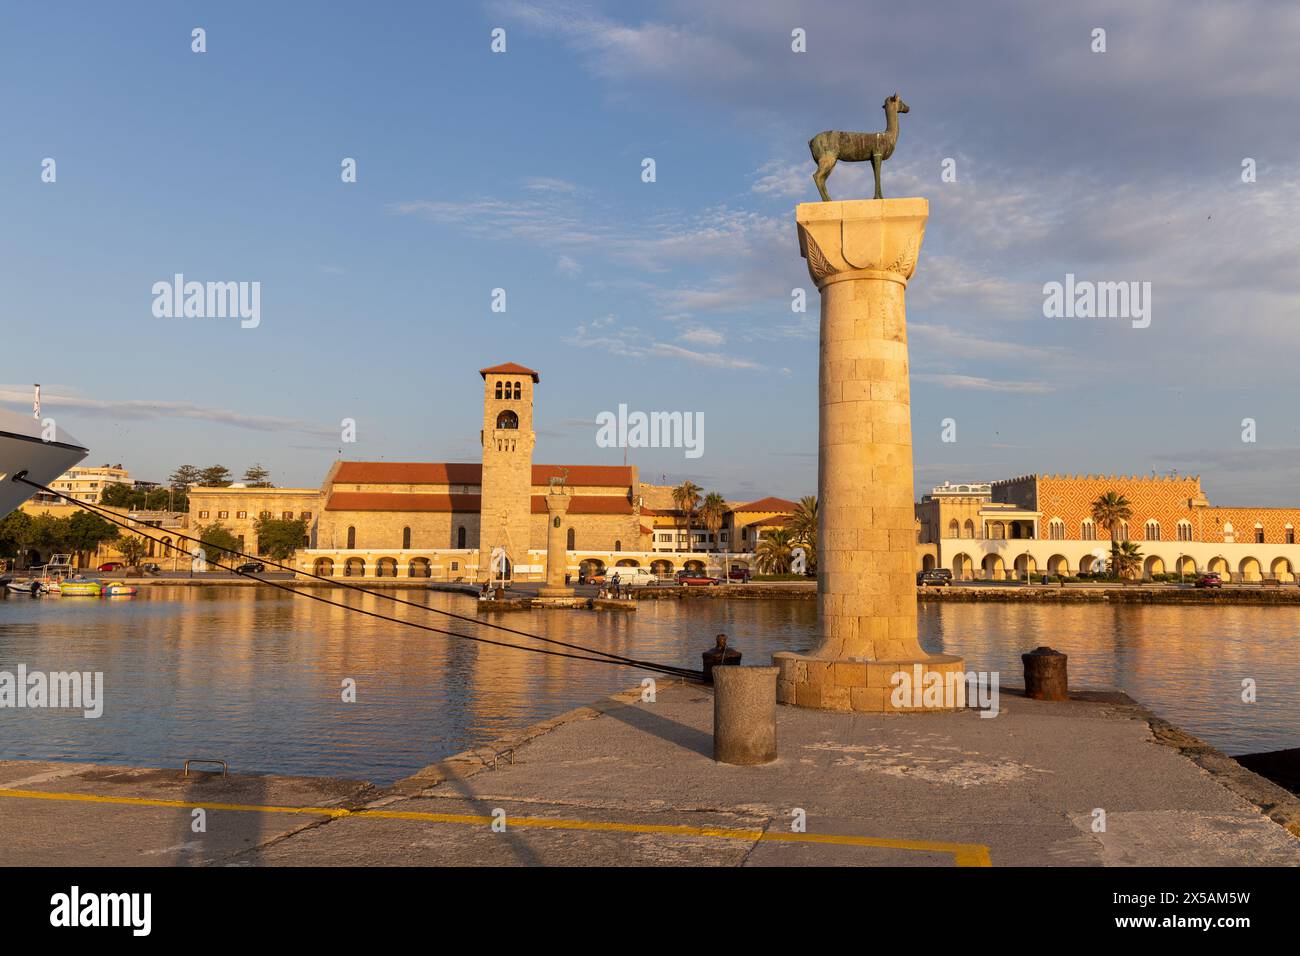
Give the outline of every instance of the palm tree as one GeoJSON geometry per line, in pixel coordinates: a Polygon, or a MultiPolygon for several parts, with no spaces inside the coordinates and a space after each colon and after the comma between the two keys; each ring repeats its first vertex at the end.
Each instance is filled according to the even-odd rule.
{"type": "Polygon", "coordinates": [[[809,570],[816,570],[818,510],[818,498],[814,495],[808,495],[801,498],[786,526],[791,533],[793,540],[805,548],[809,570]]]}
{"type": "Polygon", "coordinates": [[[690,480],[686,480],[672,490],[672,498],[677,509],[684,514],[686,520],[687,540],[687,551],[691,550],[691,543],[690,539],[692,519],[700,501],[702,489],[690,480]]]}
{"type": "Polygon", "coordinates": [[[791,566],[793,543],[791,532],[783,528],[770,528],[762,534],[755,553],[756,562],[760,571],[765,574],[775,574],[788,573],[791,566]]]}
{"type": "Polygon", "coordinates": [[[728,507],[724,497],[716,492],[710,492],[703,499],[699,512],[701,519],[713,538],[714,545],[712,550],[717,551],[719,542],[719,533],[724,522],[728,507]]]}
{"type": "Polygon", "coordinates": [[[1115,575],[1120,564],[1119,554],[1120,548],[1115,533],[1120,524],[1127,521],[1131,516],[1130,504],[1125,497],[1112,490],[1102,495],[1092,503],[1091,516],[1096,524],[1105,528],[1111,540],[1111,574],[1115,575]]]}
{"type": "Polygon", "coordinates": [[[1120,542],[1118,549],[1113,552],[1112,565],[1112,573],[1121,578],[1134,578],[1141,567],[1143,556],[1137,544],[1131,541],[1120,542]]]}

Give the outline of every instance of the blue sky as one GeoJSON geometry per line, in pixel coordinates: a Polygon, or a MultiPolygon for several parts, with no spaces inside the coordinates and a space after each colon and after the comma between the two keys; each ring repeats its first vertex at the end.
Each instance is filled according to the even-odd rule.
{"type": "MultiPolygon", "coordinates": [[[[883,98],[897,88],[911,108],[884,176],[886,195],[926,195],[932,206],[926,241],[908,296],[917,487],[1034,472],[1199,473],[1215,503],[1295,504],[1300,465],[1294,356],[1300,343],[1297,168],[1300,13],[1281,4],[1085,3],[1054,10],[1038,4],[753,3],[726,4],[320,4],[8,4],[0,15],[5,132],[0,149],[0,403],[29,408],[30,382],[43,383],[46,412],[92,448],[90,462],[122,462],[140,477],[161,479],[179,463],[268,466],[278,484],[317,484],[333,458],[476,461],[481,366],[512,360],[540,370],[538,461],[620,463],[621,451],[596,447],[596,414],[618,408],[704,412],[704,457],[687,460],[680,450],[631,450],[645,480],[689,478],[734,498],[811,493],[816,475],[816,297],[797,249],[793,205],[816,198],[806,140],[821,129],[881,129],[883,98]],[[1042,285],[1069,273],[1095,281],[1151,281],[1153,322],[1044,319],[1042,285]],[[151,286],[179,272],[194,280],[262,282],[261,322],[153,317],[151,286]],[[813,310],[791,313],[792,288],[808,288],[813,310]],[[356,418],[359,442],[339,444],[341,419],[356,418]],[[358,160],[358,183],[340,182],[342,158],[358,160]],[[207,29],[207,53],[190,51],[192,28],[207,29]],[[489,51],[492,28],[506,29],[507,52],[489,51]],[[790,51],[792,29],[806,30],[808,53],[790,51]],[[43,158],[57,161],[57,183],[40,182],[43,158]],[[942,419],[956,419],[957,442],[940,442],[942,419]],[[1107,52],[1091,52],[1093,28],[1107,29],[1107,52]],[[496,287],[507,289],[507,313],[489,310],[496,287]],[[1257,182],[1241,182],[1242,158],[1256,160],[1257,182]],[[1240,441],[1245,417],[1256,419],[1258,442],[1240,441]],[[957,182],[940,181],[943,159],[956,160],[957,182]],[[657,182],[641,182],[643,158],[655,159],[657,182]]],[[[870,196],[870,170],[841,164],[829,181],[835,198],[870,196]]]]}

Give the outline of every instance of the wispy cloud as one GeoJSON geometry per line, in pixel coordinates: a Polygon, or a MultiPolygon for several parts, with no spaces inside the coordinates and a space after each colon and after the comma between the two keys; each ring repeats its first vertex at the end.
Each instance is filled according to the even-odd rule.
{"type": "Polygon", "coordinates": [[[1055,391],[1054,386],[1040,382],[1001,381],[976,376],[959,374],[915,374],[913,379],[950,389],[1025,394],[1045,394],[1055,391]]]}
{"type": "MultiPolygon", "coordinates": [[[[121,400],[88,398],[71,393],[42,389],[42,411],[56,415],[60,409],[74,409],[82,413],[128,420],[179,418],[204,421],[262,432],[289,433],[336,438],[340,435],[337,427],[324,427],[321,423],[288,418],[248,414],[233,410],[165,400],[121,400]]],[[[0,385],[0,402],[31,408],[32,394],[30,386],[0,385]]]]}

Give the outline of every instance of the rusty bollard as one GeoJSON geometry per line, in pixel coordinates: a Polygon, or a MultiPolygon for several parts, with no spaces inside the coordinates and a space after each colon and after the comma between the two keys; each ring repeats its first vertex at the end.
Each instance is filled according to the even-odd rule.
{"type": "Polygon", "coordinates": [[[1022,654],[1026,696],[1030,698],[1042,700],[1064,701],[1069,699],[1067,667],[1068,656],[1045,646],[1040,646],[1033,651],[1022,654]]]}
{"type": "Polygon", "coordinates": [[[727,639],[725,634],[717,634],[715,647],[702,653],[704,678],[706,683],[713,683],[713,667],[720,665],[739,665],[742,655],[739,651],[726,646],[727,639]]]}

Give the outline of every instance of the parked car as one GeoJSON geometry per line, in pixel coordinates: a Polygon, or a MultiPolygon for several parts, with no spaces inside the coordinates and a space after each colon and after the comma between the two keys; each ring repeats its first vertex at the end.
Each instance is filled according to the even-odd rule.
{"type": "Polygon", "coordinates": [[[679,584],[685,586],[714,586],[721,585],[723,582],[721,578],[712,577],[702,572],[685,570],[677,572],[676,579],[679,584]]]}
{"type": "Polygon", "coordinates": [[[115,572],[123,569],[125,566],[124,562],[116,561],[110,561],[102,564],[98,567],[98,571],[103,572],[115,572]]]}
{"type": "Polygon", "coordinates": [[[936,569],[924,570],[917,573],[916,582],[918,586],[934,585],[937,586],[946,586],[951,584],[952,580],[952,572],[948,569],[938,568],[936,569]]]}
{"type": "Polygon", "coordinates": [[[239,565],[235,570],[236,574],[260,573],[265,571],[265,565],[260,562],[250,562],[239,565]]]}
{"type": "Polygon", "coordinates": [[[599,576],[595,579],[596,583],[613,584],[616,575],[620,587],[636,587],[653,585],[658,582],[658,577],[649,569],[638,567],[616,567],[606,571],[603,576],[599,576]]]}
{"type": "Polygon", "coordinates": [[[749,582],[751,578],[751,571],[747,568],[732,568],[728,573],[728,579],[731,581],[737,581],[743,583],[749,582]]]}
{"type": "Polygon", "coordinates": [[[1216,572],[1206,572],[1197,577],[1194,583],[1195,588],[1222,588],[1222,582],[1220,574],[1216,572]]]}

